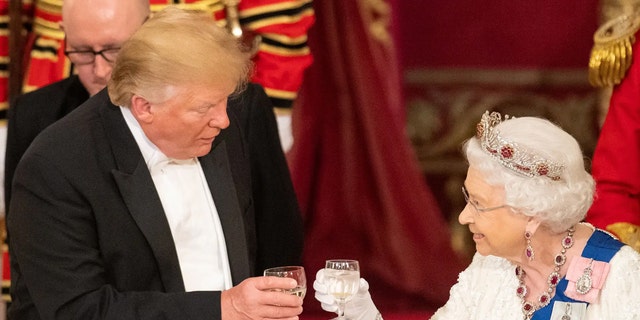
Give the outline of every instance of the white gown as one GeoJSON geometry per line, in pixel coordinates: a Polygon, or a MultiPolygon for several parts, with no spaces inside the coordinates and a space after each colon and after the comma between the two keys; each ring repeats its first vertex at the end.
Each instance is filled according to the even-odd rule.
{"type": "MultiPolygon", "coordinates": [[[[525,319],[521,309],[521,300],[516,295],[516,290],[518,283],[515,273],[515,266],[505,259],[492,256],[483,256],[476,253],[472,262],[467,269],[460,273],[457,283],[451,288],[449,301],[435,313],[431,320],[492,320],[525,319]]],[[[599,302],[590,304],[587,308],[585,319],[594,320],[627,320],[640,319],[640,254],[628,246],[623,246],[613,257],[610,262],[610,270],[605,283],[600,293],[599,302]]],[[[570,320],[578,320],[575,316],[570,320]]]]}

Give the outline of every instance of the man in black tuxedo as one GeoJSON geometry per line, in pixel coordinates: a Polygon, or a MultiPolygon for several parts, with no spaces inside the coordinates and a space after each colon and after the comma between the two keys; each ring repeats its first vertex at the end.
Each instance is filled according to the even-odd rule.
{"type": "Polygon", "coordinates": [[[302,224],[286,163],[278,138],[276,122],[267,97],[259,86],[249,85],[238,94],[237,89],[246,83],[250,61],[235,39],[208,17],[170,7],[153,16],[120,49],[108,86],[72,112],[43,131],[26,151],[15,172],[8,228],[11,235],[12,299],[8,317],[15,319],[296,319],[302,310],[302,299],[273,289],[292,289],[297,285],[292,279],[257,276],[267,267],[300,263],[302,244],[302,224]]]}

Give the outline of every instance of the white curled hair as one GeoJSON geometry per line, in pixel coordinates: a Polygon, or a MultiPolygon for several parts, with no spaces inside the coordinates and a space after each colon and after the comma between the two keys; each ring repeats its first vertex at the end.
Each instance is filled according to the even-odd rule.
{"type": "Polygon", "coordinates": [[[500,133],[501,137],[513,143],[550,161],[565,165],[559,180],[555,181],[545,176],[528,177],[505,166],[482,149],[479,140],[475,137],[470,139],[464,144],[463,149],[470,166],[481,172],[485,178],[487,183],[493,186],[503,186],[505,190],[505,203],[524,215],[538,218],[545,225],[555,232],[561,232],[583,220],[593,201],[595,186],[594,178],[585,170],[583,154],[577,141],[569,134],[556,125],[547,120],[533,117],[511,118],[502,122],[495,127],[500,133]]]}

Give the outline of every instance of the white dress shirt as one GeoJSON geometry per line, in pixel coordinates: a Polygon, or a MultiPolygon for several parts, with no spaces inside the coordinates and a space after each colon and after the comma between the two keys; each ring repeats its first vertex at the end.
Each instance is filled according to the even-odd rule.
{"type": "Polygon", "coordinates": [[[141,151],[150,172],[163,207],[171,230],[176,249],[186,291],[226,290],[231,287],[232,283],[224,236],[220,220],[201,166],[197,158],[182,160],[168,158],[147,138],[139,124],[127,107],[120,107],[128,126],[132,133],[141,151]]]}

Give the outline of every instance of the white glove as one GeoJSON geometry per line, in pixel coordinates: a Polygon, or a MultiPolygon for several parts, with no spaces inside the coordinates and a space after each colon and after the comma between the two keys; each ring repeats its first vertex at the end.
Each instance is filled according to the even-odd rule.
{"type": "MultiPolygon", "coordinates": [[[[383,320],[371,297],[369,291],[369,286],[367,282],[364,278],[360,278],[360,283],[358,292],[346,303],[344,316],[348,319],[353,320],[383,320]]],[[[330,294],[328,292],[328,286],[325,280],[324,269],[320,269],[317,273],[313,286],[315,293],[315,297],[321,304],[322,309],[329,312],[338,312],[338,305],[335,298],[330,294]]]]}
{"type": "Polygon", "coordinates": [[[282,149],[286,153],[291,149],[294,142],[292,131],[291,118],[291,114],[276,114],[277,125],[282,149]]]}

